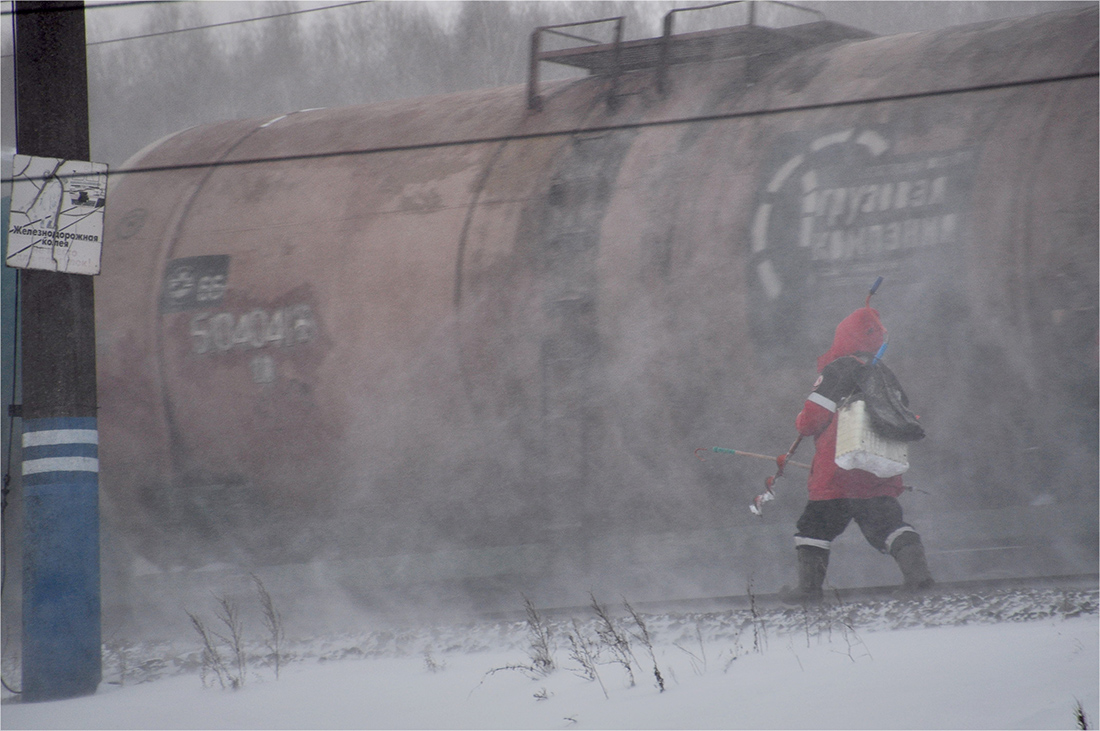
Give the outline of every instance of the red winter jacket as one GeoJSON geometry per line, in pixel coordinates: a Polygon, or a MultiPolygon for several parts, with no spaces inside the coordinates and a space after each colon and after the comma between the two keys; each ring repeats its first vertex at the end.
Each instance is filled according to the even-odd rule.
{"type": "Polygon", "coordinates": [[[835,414],[838,404],[855,389],[857,370],[885,342],[886,332],[875,309],[865,307],[855,311],[838,325],[832,346],[818,361],[819,376],[795,423],[800,435],[814,437],[815,452],[808,484],[810,501],[843,498],[865,498],[900,495],[904,490],[901,476],[880,478],[864,470],[844,470],[835,464],[837,428],[835,414]]]}

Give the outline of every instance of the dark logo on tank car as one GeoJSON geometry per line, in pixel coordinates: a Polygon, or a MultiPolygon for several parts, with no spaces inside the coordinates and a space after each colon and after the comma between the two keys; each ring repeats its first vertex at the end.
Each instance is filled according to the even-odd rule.
{"type": "Polygon", "coordinates": [[[815,310],[829,309],[834,298],[852,299],[851,293],[862,289],[879,274],[916,283],[925,274],[928,262],[958,248],[966,235],[970,192],[977,154],[971,147],[933,152],[896,154],[887,132],[871,128],[849,128],[816,134],[793,134],[779,138],[760,188],[750,224],[749,283],[754,336],[761,345],[787,338],[786,351],[791,345],[792,331],[815,326],[806,310],[812,302],[815,310]]]}
{"type": "Polygon", "coordinates": [[[162,291],[160,301],[160,312],[165,313],[177,312],[213,306],[222,300],[228,283],[229,255],[209,255],[182,258],[171,260],[167,263],[162,283],[162,291]]]}

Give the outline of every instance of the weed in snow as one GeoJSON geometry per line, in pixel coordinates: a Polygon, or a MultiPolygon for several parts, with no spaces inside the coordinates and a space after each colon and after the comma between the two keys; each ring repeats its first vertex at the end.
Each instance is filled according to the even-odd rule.
{"type": "MultiPolygon", "coordinates": [[[[658,660],[664,647],[688,661],[696,675],[714,671],[734,672],[738,659],[762,646],[764,633],[773,638],[789,636],[799,644],[841,644],[839,651],[857,661],[869,656],[857,633],[895,629],[1063,619],[1099,613],[1100,593],[1095,588],[1071,589],[1018,588],[974,594],[934,594],[920,597],[868,599],[848,604],[830,603],[807,609],[763,604],[705,612],[676,612],[646,615],[644,621],[658,660]]],[[[544,633],[554,666],[600,685],[606,697],[612,691],[607,668],[617,665],[599,641],[591,617],[548,618],[536,611],[538,630],[533,633],[531,622],[499,621],[390,629],[369,629],[337,635],[314,636],[291,640],[279,635],[279,664],[285,669],[289,664],[385,657],[416,657],[432,647],[432,662],[442,667],[450,654],[513,649],[526,654],[524,665],[513,667],[541,680],[530,652],[540,633],[544,633]]],[[[131,685],[183,674],[199,674],[216,687],[219,683],[212,667],[203,664],[217,661],[200,634],[200,647],[182,637],[174,640],[134,641],[114,636],[103,646],[104,682],[131,685]]],[[[266,638],[259,632],[247,646],[249,670],[272,666],[274,637],[268,627],[266,638]]],[[[222,663],[225,687],[232,686],[225,673],[233,667],[233,652],[210,633],[210,621],[195,613],[222,663]]],[[[14,652],[4,655],[4,676],[18,676],[18,658],[14,652]]],[[[673,667],[665,662],[660,670],[667,683],[673,676],[673,667]]],[[[1091,718],[1077,722],[1091,725],[1091,718]]]]}

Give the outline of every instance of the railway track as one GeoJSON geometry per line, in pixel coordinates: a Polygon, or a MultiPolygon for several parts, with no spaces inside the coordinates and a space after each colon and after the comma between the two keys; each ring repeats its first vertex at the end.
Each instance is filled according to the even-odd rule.
{"type": "MultiPolygon", "coordinates": [[[[976,607],[987,599],[1012,595],[1023,597],[1064,592],[1078,597],[1078,603],[1088,606],[1088,595],[1100,596],[1100,577],[1096,574],[1067,574],[1067,575],[950,581],[937,583],[932,589],[916,593],[905,593],[899,585],[827,589],[825,600],[819,607],[827,611],[858,604],[878,605],[904,603],[914,607],[967,602],[976,607]]],[[[799,609],[798,605],[784,604],[779,592],[638,602],[630,604],[641,613],[654,615],[678,613],[713,614],[735,610],[768,611],[776,609],[799,609]]],[[[590,604],[560,607],[539,608],[537,612],[546,617],[556,619],[563,617],[585,616],[593,611],[590,604]]],[[[478,615],[482,620],[523,621],[527,618],[523,610],[482,613],[478,615]]],[[[595,596],[601,604],[615,605],[618,598],[595,596]]],[[[1091,613],[1098,612],[1095,598],[1091,603],[1091,613]]]]}

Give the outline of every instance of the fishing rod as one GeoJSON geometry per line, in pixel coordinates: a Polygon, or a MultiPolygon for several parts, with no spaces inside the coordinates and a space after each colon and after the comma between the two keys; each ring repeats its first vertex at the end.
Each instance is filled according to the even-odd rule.
{"type": "Polygon", "coordinates": [[[709,450],[718,453],[744,456],[773,461],[777,464],[777,471],[774,476],[769,476],[766,480],[766,491],[755,497],[750,509],[755,515],[762,515],[762,504],[775,498],[772,488],[776,479],[782,476],[787,465],[791,465],[807,470],[811,469],[811,465],[794,461],[790,459],[803,437],[799,436],[786,454],[777,457],[756,453],[720,447],[700,447],[693,452],[700,461],[706,461],[699,453],[705,450],[709,450]]]}
{"type": "Polygon", "coordinates": [[[884,280],[884,276],[878,276],[870,289],[868,294],[865,300],[865,307],[869,307],[871,298],[877,291],[877,290],[884,280]]]}
{"type": "MultiPolygon", "coordinates": [[[[695,457],[702,461],[707,461],[698,453],[707,450],[717,453],[744,456],[771,461],[777,461],[776,457],[768,455],[714,446],[716,447],[701,447],[694,450],[695,457]]],[[[786,464],[805,469],[810,469],[811,465],[805,463],[788,460],[786,464]]]]}

